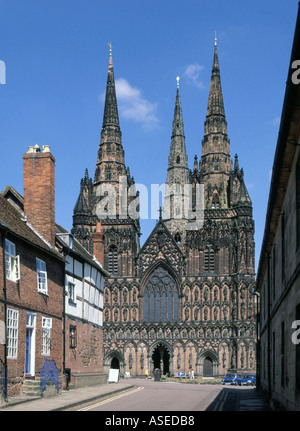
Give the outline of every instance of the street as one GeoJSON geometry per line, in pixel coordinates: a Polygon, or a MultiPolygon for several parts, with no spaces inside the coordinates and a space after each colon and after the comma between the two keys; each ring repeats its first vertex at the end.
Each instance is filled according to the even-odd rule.
{"type": "Polygon", "coordinates": [[[220,384],[200,384],[169,382],[156,382],[152,380],[130,379],[130,383],[136,386],[127,391],[101,399],[95,401],[75,408],[72,410],[82,411],[139,412],[139,411],[166,412],[219,411],[234,411],[239,409],[240,399],[245,400],[243,410],[247,410],[247,402],[251,403],[251,410],[262,410],[267,407],[258,395],[254,387],[247,387],[223,386],[220,384]]]}

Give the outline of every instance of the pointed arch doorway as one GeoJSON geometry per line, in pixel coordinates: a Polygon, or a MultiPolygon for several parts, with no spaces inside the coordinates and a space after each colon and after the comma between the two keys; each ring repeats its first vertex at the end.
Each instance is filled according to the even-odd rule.
{"type": "Polygon", "coordinates": [[[154,349],[152,354],[153,368],[154,369],[159,368],[163,374],[171,373],[170,372],[170,354],[168,350],[163,344],[158,344],[154,349]]]}
{"type": "Polygon", "coordinates": [[[120,370],[120,363],[118,358],[117,357],[113,357],[111,361],[111,367],[109,368],[113,369],[117,369],[120,370]]]}
{"type": "Polygon", "coordinates": [[[204,358],[203,365],[203,377],[213,377],[213,363],[212,359],[208,356],[209,357],[204,358]]]}

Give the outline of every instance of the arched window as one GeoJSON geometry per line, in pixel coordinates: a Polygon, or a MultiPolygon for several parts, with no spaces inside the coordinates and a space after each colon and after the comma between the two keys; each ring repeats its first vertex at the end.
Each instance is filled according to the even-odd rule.
{"type": "Polygon", "coordinates": [[[214,193],[211,207],[212,209],[216,209],[220,208],[219,197],[217,193],[214,193]]]}
{"type": "Polygon", "coordinates": [[[179,310],[178,291],[175,282],[167,270],[162,267],[157,267],[150,276],[146,284],[144,296],[144,320],[149,322],[168,321],[178,321],[179,310]]]}
{"type": "Polygon", "coordinates": [[[111,169],[109,165],[106,169],[105,174],[105,179],[107,180],[111,180],[111,169]]]}
{"type": "Polygon", "coordinates": [[[109,272],[114,275],[117,275],[118,273],[118,251],[116,247],[115,246],[111,246],[109,249],[108,254],[108,272],[109,272]]]}
{"type": "Polygon", "coordinates": [[[215,272],[215,252],[212,244],[208,242],[204,251],[204,271],[207,272],[215,272]]]}
{"type": "Polygon", "coordinates": [[[181,242],[181,237],[178,231],[175,235],[175,240],[179,245],[181,242]]]}

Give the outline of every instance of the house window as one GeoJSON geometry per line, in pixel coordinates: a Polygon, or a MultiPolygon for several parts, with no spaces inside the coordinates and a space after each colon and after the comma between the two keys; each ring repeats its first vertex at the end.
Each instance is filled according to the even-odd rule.
{"type": "Polygon", "coordinates": [[[52,325],[52,318],[42,317],[42,345],[41,354],[44,355],[50,355],[50,337],[52,325]]]}
{"type": "Polygon", "coordinates": [[[18,319],[19,315],[18,311],[11,309],[7,309],[7,357],[10,358],[17,358],[18,348],[18,319]]]}
{"type": "Polygon", "coordinates": [[[77,330],[75,326],[70,326],[70,349],[75,349],[77,345],[77,330]]]}
{"type": "Polygon", "coordinates": [[[75,284],[70,282],[68,284],[68,300],[69,304],[74,305],[76,305],[76,299],[75,288],[75,284]]]}
{"type": "Polygon", "coordinates": [[[207,272],[214,272],[215,270],[215,254],[213,246],[211,243],[207,243],[206,247],[204,251],[204,271],[207,272]]]}
{"type": "Polygon", "coordinates": [[[36,258],[37,272],[37,276],[38,290],[40,293],[47,294],[47,278],[46,263],[42,260],[38,258],[36,258]]]}
{"type": "Polygon", "coordinates": [[[5,240],[5,250],[6,272],[6,278],[15,282],[19,280],[20,278],[20,260],[19,256],[16,256],[16,249],[15,244],[10,241],[6,239],[5,240]]]}
{"type": "Polygon", "coordinates": [[[118,252],[116,247],[115,246],[111,246],[108,253],[108,270],[111,274],[116,275],[118,274],[118,252]]]}

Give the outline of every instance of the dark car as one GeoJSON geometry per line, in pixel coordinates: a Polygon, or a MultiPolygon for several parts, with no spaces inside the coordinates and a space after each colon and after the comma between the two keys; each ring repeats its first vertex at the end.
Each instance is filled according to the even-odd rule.
{"type": "Polygon", "coordinates": [[[222,379],[221,383],[224,385],[227,384],[235,385],[237,384],[236,381],[239,375],[236,373],[227,373],[222,379]]]}
{"type": "Polygon", "coordinates": [[[243,375],[239,375],[237,379],[236,380],[236,384],[240,385],[245,385],[249,386],[250,385],[255,386],[256,384],[256,375],[254,374],[245,374],[243,375]]]}

